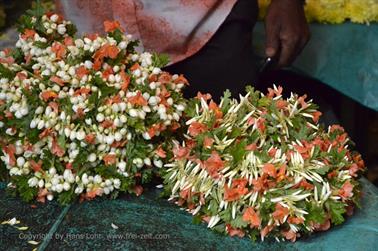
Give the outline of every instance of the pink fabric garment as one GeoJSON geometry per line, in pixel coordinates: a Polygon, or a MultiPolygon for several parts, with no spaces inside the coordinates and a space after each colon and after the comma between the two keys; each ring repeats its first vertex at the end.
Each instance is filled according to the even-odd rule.
{"type": "Polygon", "coordinates": [[[141,41],[141,49],[168,54],[172,63],[180,61],[194,54],[202,48],[217,30],[226,18],[237,0],[57,0],[58,10],[68,19],[74,22],[77,26],[80,33],[103,33],[103,22],[106,20],[118,20],[126,30],[126,33],[134,35],[132,36],[141,41]]]}

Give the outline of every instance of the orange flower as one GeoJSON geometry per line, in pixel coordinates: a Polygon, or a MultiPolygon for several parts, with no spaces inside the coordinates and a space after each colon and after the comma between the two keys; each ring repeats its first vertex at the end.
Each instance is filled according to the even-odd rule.
{"type": "Polygon", "coordinates": [[[237,236],[241,238],[243,238],[245,235],[244,231],[242,229],[234,228],[229,224],[226,224],[226,230],[229,235],[229,236],[234,237],[232,236],[237,236]]]}
{"type": "Polygon", "coordinates": [[[73,46],[74,45],[73,38],[68,36],[64,38],[64,45],[67,46],[73,46]]]}
{"type": "Polygon", "coordinates": [[[143,187],[139,185],[138,185],[134,187],[134,191],[138,197],[139,196],[143,193],[143,187]]]}
{"type": "Polygon", "coordinates": [[[128,75],[123,71],[121,71],[120,74],[122,80],[121,89],[121,90],[126,91],[128,88],[130,81],[130,76],[128,75]]]}
{"type": "Polygon", "coordinates": [[[212,110],[215,114],[215,118],[217,119],[221,119],[223,117],[223,113],[217,104],[211,100],[209,105],[209,109],[212,110]]]}
{"type": "Polygon", "coordinates": [[[313,120],[316,124],[318,122],[320,117],[322,114],[320,111],[316,111],[312,113],[313,119],[313,120]]]}
{"type": "Polygon", "coordinates": [[[192,194],[191,187],[185,189],[181,191],[180,192],[180,197],[183,199],[187,200],[191,200],[192,196],[192,194]]]}
{"type": "Polygon", "coordinates": [[[140,68],[140,65],[137,63],[136,63],[129,68],[131,69],[129,70],[134,71],[140,68]]]}
{"type": "Polygon", "coordinates": [[[353,187],[354,187],[350,182],[349,180],[345,182],[339,191],[339,196],[343,198],[344,199],[346,199],[353,196],[353,187]]]}
{"type": "Polygon", "coordinates": [[[198,92],[196,98],[200,100],[203,99],[204,99],[204,101],[210,100],[212,98],[211,94],[208,93],[204,94],[200,93],[202,92],[198,92]]]}
{"type": "MultiPolygon", "coordinates": [[[[0,58],[0,63],[11,64],[15,63],[14,62],[14,58],[12,57],[9,57],[5,58],[0,58]]],[[[27,63],[28,65],[28,62],[27,63]]]]}
{"type": "Polygon", "coordinates": [[[186,85],[189,85],[189,83],[187,79],[181,74],[180,73],[179,77],[174,80],[174,83],[179,84],[177,83],[182,83],[186,85]]]}
{"type": "Polygon", "coordinates": [[[254,210],[252,207],[248,207],[244,213],[242,217],[243,221],[250,223],[251,228],[255,228],[254,227],[258,228],[261,224],[261,220],[259,216],[254,210]]]}
{"type": "Polygon", "coordinates": [[[272,148],[268,151],[268,155],[273,158],[275,155],[277,151],[277,149],[273,148],[272,148]]]}
{"type": "Polygon", "coordinates": [[[277,90],[271,89],[273,88],[268,88],[268,92],[267,97],[272,98],[275,96],[279,96],[282,95],[283,88],[280,86],[278,86],[277,90]]]}
{"type": "Polygon", "coordinates": [[[298,98],[298,102],[300,103],[302,108],[304,109],[308,107],[308,105],[305,101],[305,100],[307,97],[306,93],[305,95],[302,96],[298,98]]]}
{"type": "Polygon", "coordinates": [[[265,165],[264,163],[263,169],[263,173],[265,173],[274,178],[276,178],[276,169],[274,165],[270,163],[266,163],[265,165]]]}
{"type": "Polygon", "coordinates": [[[157,133],[162,131],[165,130],[165,126],[160,123],[156,124],[154,124],[148,131],[149,136],[152,138],[156,135],[157,135],[157,133]]]}
{"type": "Polygon", "coordinates": [[[41,93],[41,97],[45,102],[49,100],[50,99],[54,99],[58,97],[57,93],[56,93],[53,91],[44,91],[41,93]]]}
{"type": "Polygon", "coordinates": [[[261,133],[265,133],[264,132],[266,128],[265,122],[265,118],[259,118],[256,123],[257,123],[257,127],[260,131],[261,133]]]}
{"type": "Polygon", "coordinates": [[[92,33],[88,34],[85,34],[85,37],[93,41],[94,40],[95,40],[100,36],[96,33],[92,33]]]}
{"type": "Polygon", "coordinates": [[[99,124],[105,129],[109,128],[114,127],[114,125],[113,121],[109,120],[105,120],[99,124]]]}
{"type": "Polygon", "coordinates": [[[204,147],[206,148],[210,148],[212,145],[214,141],[215,140],[211,138],[206,136],[204,139],[203,144],[204,147]]]}
{"type": "Polygon", "coordinates": [[[64,86],[64,81],[60,78],[56,76],[52,76],[50,79],[51,81],[56,83],[60,86],[64,86]]]}
{"type": "Polygon", "coordinates": [[[22,72],[19,72],[15,75],[21,80],[25,80],[27,77],[27,75],[26,74],[22,72]]]}
{"type": "Polygon", "coordinates": [[[110,57],[108,58],[114,59],[116,58],[119,52],[119,50],[117,46],[108,44],[104,44],[100,49],[99,48],[93,56],[95,63],[93,67],[95,70],[99,70],[101,66],[102,62],[105,57],[110,57]]]}
{"type": "Polygon", "coordinates": [[[162,147],[161,148],[161,144],[155,151],[156,155],[160,157],[161,158],[166,158],[166,153],[162,147]]]}
{"type": "Polygon", "coordinates": [[[125,31],[121,28],[121,27],[120,23],[117,21],[109,21],[108,20],[104,21],[104,23],[105,32],[107,32],[107,33],[115,31],[117,29],[118,29],[123,32],[125,31]]]}
{"type": "Polygon", "coordinates": [[[52,154],[57,155],[55,156],[61,157],[63,156],[65,152],[63,148],[59,145],[55,137],[54,137],[52,141],[52,146],[51,150],[52,154]]]}
{"type": "Polygon", "coordinates": [[[254,191],[261,192],[265,191],[268,187],[269,188],[268,184],[267,175],[265,174],[260,177],[252,180],[253,188],[254,191]]]}
{"type": "Polygon", "coordinates": [[[321,224],[317,223],[312,223],[313,226],[316,231],[326,231],[330,228],[331,224],[330,220],[328,219],[326,220],[325,221],[325,222],[321,224]]]}
{"type": "Polygon", "coordinates": [[[281,223],[284,223],[284,219],[289,213],[289,209],[283,206],[279,203],[277,203],[275,207],[275,211],[272,214],[273,218],[281,223]]]}
{"type": "Polygon", "coordinates": [[[11,166],[15,166],[16,164],[16,160],[15,155],[16,149],[14,145],[10,144],[10,145],[3,147],[3,152],[7,154],[9,157],[9,165],[11,166]]]}
{"type": "Polygon", "coordinates": [[[145,106],[149,104],[148,103],[139,90],[136,95],[132,97],[128,98],[128,102],[129,102],[133,105],[145,106]]]}
{"type": "Polygon", "coordinates": [[[109,67],[102,72],[102,76],[104,79],[108,79],[110,75],[114,73],[113,69],[110,67],[109,67]]]}
{"type": "Polygon", "coordinates": [[[293,224],[298,224],[296,225],[302,224],[304,223],[304,219],[303,218],[290,216],[289,218],[288,216],[288,223],[293,224]]]}
{"type": "Polygon", "coordinates": [[[66,163],[65,168],[71,170],[73,169],[73,164],[71,163],[66,163]]]}
{"type": "Polygon", "coordinates": [[[189,135],[195,137],[202,133],[206,132],[208,129],[206,125],[196,121],[192,123],[191,123],[188,129],[189,135]]]}
{"type": "Polygon", "coordinates": [[[344,132],[345,131],[343,127],[339,125],[335,125],[337,124],[333,125],[332,125],[330,129],[330,131],[331,133],[337,130],[342,131],[340,132],[344,132]]]}
{"type": "Polygon", "coordinates": [[[205,161],[203,163],[204,166],[208,172],[213,178],[217,178],[219,174],[218,175],[218,171],[224,167],[224,163],[217,152],[215,151],[213,151],[210,157],[205,161]]]}
{"type": "Polygon", "coordinates": [[[92,190],[81,195],[80,200],[81,203],[84,200],[91,200],[95,198],[96,196],[100,196],[102,195],[102,191],[100,188],[96,188],[92,190]]]}
{"type": "Polygon", "coordinates": [[[85,95],[89,94],[91,91],[91,90],[92,89],[83,87],[79,89],[74,92],[74,96],[79,96],[84,94],[85,95]]]}
{"type": "Polygon", "coordinates": [[[34,172],[40,172],[44,171],[42,169],[42,160],[39,160],[38,163],[33,160],[31,160],[29,161],[31,168],[32,168],[34,172]]]}
{"type": "Polygon", "coordinates": [[[290,230],[288,231],[282,231],[282,234],[286,239],[292,241],[290,242],[295,242],[297,235],[294,231],[290,230]]]}
{"type": "Polygon", "coordinates": [[[257,147],[256,143],[252,143],[254,144],[250,144],[245,147],[245,150],[250,151],[254,151],[258,148],[257,147]]]}
{"type": "Polygon", "coordinates": [[[332,179],[332,178],[337,176],[338,174],[337,170],[333,170],[333,171],[327,174],[328,179],[332,179]]]}
{"type": "Polygon", "coordinates": [[[353,177],[357,177],[357,174],[356,174],[359,170],[359,168],[357,164],[355,163],[354,163],[347,169],[349,170],[349,174],[353,177]]]}
{"type": "Polygon", "coordinates": [[[52,109],[54,113],[58,114],[59,108],[59,104],[56,102],[49,102],[48,107],[49,105],[52,109]]]}
{"type": "Polygon", "coordinates": [[[173,121],[175,122],[172,122],[171,126],[171,130],[174,131],[181,127],[181,125],[177,122],[173,121]]]}
{"type": "Polygon", "coordinates": [[[34,41],[34,36],[36,33],[34,30],[30,29],[25,29],[22,35],[21,34],[22,39],[27,40],[28,38],[32,38],[34,41]]]}
{"type": "Polygon", "coordinates": [[[283,100],[278,100],[276,103],[277,110],[278,109],[282,109],[286,108],[288,104],[287,101],[283,100]]]}
{"type": "Polygon", "coordinates": [[[66,52],[65,46],[58,42],[54,42],[51,48],[51,50],[55,53],[57,58],[60,59],[62,59],[64,56],[66,52]]]}
{"type": "Polygon", "coordinates": [[[112,154],[108,154],[104,155],[103,160],[106,166],[115,164],[116,162],[116,155],[111,153],[112,154]]]}
{"type": "Polygon", "coordinates": [[[268,225],[264,227],[260,232],[262,238],[263,238],[268,235],[269,231],[270,233],[274,227],[273,225],[268,225]]]}
{"type": "Polygon", "coordinates": [[[81,66],[76,69],[76,74],[79,79],[80,79],[89,73],[88,68],[87,70],[85,66],[81,66]]]}
{"type": "Polygon", "coordinates": [[[43,131],[39,134],[39,138],[42,139],[48,136],[49,136],[52,131],[52,129],[50,128],[45,128],[47,129],[43,129],[45,130],[43,131]]]}
{"type": "Polygon", "coordinates": [[[175,159],[180,160],[185,159],[189,157],[190,149],[187,147],[185,147],[177,146],[173,148],[173,153],[175,157],[175,159]]]}
{"type": "Polygon", "coordinates": [[[37,196],[37,200],[38,202],[45,203],[46,199],[46,197],[49,193],[47,189],[45,187],[44,189],[40,188],[37,196]]]}
{"type": "Polygon", "coordinates": [[[172,78],[171,74],[170,74],[167,72],[162,72],[158,77],[158,81],[162,84],[166,84],[170,82],[172,78]]]}
{"type": "Polygon", "coordinates": [[[232,182],[231,188],[228,187],[228,185],[225,185],[224,190],[225,188],[224,196],[224,200],[229,202],[237,200],[242,196],[248,193],[248,188],[245,187],[247,183],[247,180],[243,178],[239,179],[234,179],[232,182]]]}

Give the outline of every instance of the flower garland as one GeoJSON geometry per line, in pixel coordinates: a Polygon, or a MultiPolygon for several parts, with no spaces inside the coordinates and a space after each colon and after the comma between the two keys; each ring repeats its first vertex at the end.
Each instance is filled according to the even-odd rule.
{"type": "MultiPolygon", "coordinates": [[[[378,2],[374,0],[306,0],[305,9],[306,16],[309,22],[317,22],[324,23],[339,24],[349,20],[352,22],[357,23],[369,24],[369,23],[378,21],[378,2]]],[[[271,1],[272,0],[259,0],[260,14],[260,18],[262,19],[265,17],[267,9],[271,1]]]]}
{"type": "Polygon", "coordinates": [[[66,204],[79,196],[81,200],[109,194],[115,197],[119,191],[131,192],[139,195],[143,190],[141,185],[150,181],[153,174],[159,172],[163,165],[164,149],[172,134],[180,126],[179,121],[186,104],[180,91],[188,82],[183,76],[172,75],[159,69],[168,61],[165,57],[146,52],[138,53],[134,48],[138,42],[125,35],[118,22],[105,21],[106,37],[93,34],[80,38],[74,38],[76,27],[55,13],[43,14],[38,8],[21,18],[19,30],[21,34],[14,49],[7,49],[0,52],[0,150],[1,159],[10,175],[9,187],[27,201],[34,199],[43,202],[57,197],[60,203],[66,204]]]}
{"type": "Polygon", "coordinates": [[[345,214],[351,214],[360,197],[358,175],[365,167],[360,155],[349,150],[349,139],[342,127],[334,125],[325,130],[317,124],[321,114],[311,101],[306,101],[306,96],[299,97],[293,94],[287,99],[282,99],[282,87],[270,89],[268,94],[264,95],[248,87],[246,96],[241,96],[239,101],[229,99],[229,92],[225,94],[219,106],[210,99],[210,95],[201,95],[190,101],[187,110],[189,117],[186,139],[182,143],[176,142],[173,150],[174,162],[165,165],[169,168],[164,178],[167,192],[172,200],[195,216],[196,221],[206,221],[209,228],[229,235],[242,237],[247,236],[252,239],[271,237],[281,240],[295,241],[297,237],[316,231],[327,230],[332,225],[343,223],[345,214]]]}

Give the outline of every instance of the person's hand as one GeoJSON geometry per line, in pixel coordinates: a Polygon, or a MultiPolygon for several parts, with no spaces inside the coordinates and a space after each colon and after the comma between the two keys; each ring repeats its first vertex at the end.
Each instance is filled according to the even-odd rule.
{"type": "Polygon", "coordinates": [[[302,1],[298,0],[272,0],[265,19],[266,41],[265,50],[266,57],[277,57],[278,67],[284,67],[290,65],[300,53],[310,38],[309,28],[305,16],[302,1]]]}

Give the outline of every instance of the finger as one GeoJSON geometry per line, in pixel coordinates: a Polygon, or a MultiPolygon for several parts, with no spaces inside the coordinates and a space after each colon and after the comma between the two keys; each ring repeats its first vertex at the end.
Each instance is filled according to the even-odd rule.
{"type": "Polygon", "coordinates": [[[281,51],[278,63],[278,67],[285,67],[290,65],[294,60],[297,54],[297,41],[293,40],[280,40],[282,41],[281,48],[282,46],[281,51]]]}
{"type": "Polygon", "coordinates": [[[274,24],[274,22],[267,22],[265,26],[266,33],[265,52],[266,56],[269,57],[274,57],[278,53],[280,44],[280,38],[279,36],[280,32],[280,28],[278,24],[274,24]]]}

